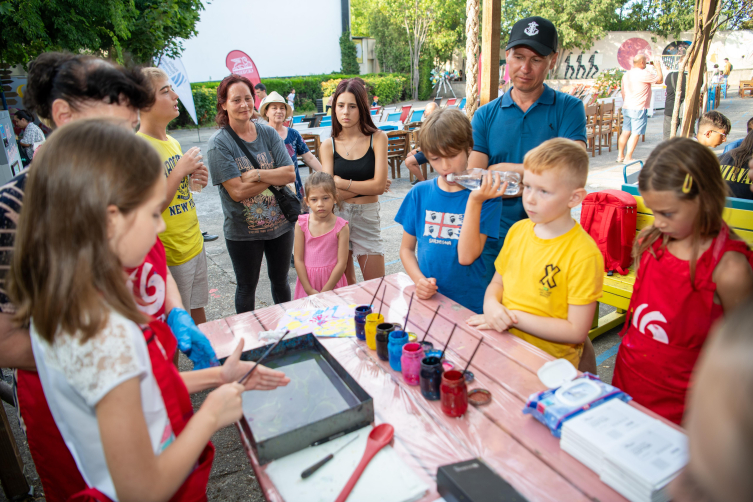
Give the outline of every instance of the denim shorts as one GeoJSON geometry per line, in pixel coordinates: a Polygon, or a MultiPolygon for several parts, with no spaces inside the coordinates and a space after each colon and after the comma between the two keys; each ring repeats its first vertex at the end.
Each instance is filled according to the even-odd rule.
{"type": "Polygon", "coordinates": [[[623,131],[630,131],[636,134],[641,135],[645,134],[647,126],[647,109],[639,110],[635,110],[623,109],[623,131]]]}
{"type": "Polygon", "coordinates": [[[353,204],[346,202],[342,202],[342,209],[335,207],[335,213],[349,223],[350,238],[349,247],[355,258],[367,255],[384,255],[381,234],[380,209],[379,202],[360,204],[353,204]]]}

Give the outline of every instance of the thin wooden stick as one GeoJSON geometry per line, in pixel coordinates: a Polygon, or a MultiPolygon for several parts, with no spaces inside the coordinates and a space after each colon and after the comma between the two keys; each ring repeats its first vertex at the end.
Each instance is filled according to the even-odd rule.
{"type": "Polygon", "coordinates": [[[423,343],[428,335],[430,329],[437,315],[439,310],[441,307],[441,305],[439,305],[436,310],[428,327],[425,332],[425,334],[422,340],[420,341],[423,343]]]}
{"type": "Polygon", "coordinates": [[[245,383],[259,365],[270,353],[287,335],[291,331],[286,330],[282,337],[278,340],[258,359],[253,367],[242,377],[238,380],[238,384],[245,385],[245,383]]]}
{"type": "Polygon", "coordinates": [[[441,360],[444,356],[446,350],[449,345],[451,339],[457,326],[457,324],[454,324],[453,328],[446,344],[441,354],[440,359],[441,360]]]}
{"type": "Polygon", "coordinates": [[[479,340],[479,342],[467,364],[467,365],[463,371],[463,374],[465,374],[470,366],[472,360],[475,356],[483,341],[483,338],[479,340]]]}
{"type": "Polygon", "coordinates": [[[380,282],[377,287],[373,297],[372,298],[370,305],[371,306],[373,307],[373,304],[375,300],[377,293],[378,295],[378,290],[381,286],[385,278],[385,276],[383,276],[380,281],[380,282]]]}
{"type": "Polygon", "coordinates": [[[384,302],[386,291],[386,284],[383,290],[383,294],[382,299],[378,313],[381,317],[381,310],[384,304],[384,302]]]}
{"type": "Polygon", "coordinates": [[[404,331],[407,331],[408,323],[409,316],[411,307],[415,292],[413,292],[410,299],[409,304],[404,323],[404,331]]]}

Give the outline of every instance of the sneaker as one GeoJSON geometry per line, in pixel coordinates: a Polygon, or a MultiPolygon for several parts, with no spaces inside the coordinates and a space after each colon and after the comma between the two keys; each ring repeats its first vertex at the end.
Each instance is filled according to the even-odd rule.
{"type": "Polygon", "coordinates": [[[415,179],[411,182],[409,183],[413,186],[414,186],[421,181],[419,180],[417,178],[415,179]]]}
{"type": "Polygon", "coordinates": [[[202,232],[202,235],[205,242],[209,242],[217,240],[220,237],[217,235],[210,235],[206,232],[202,232]]]}

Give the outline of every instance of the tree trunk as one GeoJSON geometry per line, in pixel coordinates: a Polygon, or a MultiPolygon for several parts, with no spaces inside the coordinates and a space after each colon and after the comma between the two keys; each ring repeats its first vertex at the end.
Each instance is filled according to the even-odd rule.
{"type": "Polygon", "coordinates": [[[466,54],[467,62],[465,70],[466,82],[466,113],[470,121],[473,116],[477,108],[478,90],[478,43],[479,27],[478,23],[479,11],[479,0],[466,0],[466,13],[467,17],[466,24],[466,54]]]}

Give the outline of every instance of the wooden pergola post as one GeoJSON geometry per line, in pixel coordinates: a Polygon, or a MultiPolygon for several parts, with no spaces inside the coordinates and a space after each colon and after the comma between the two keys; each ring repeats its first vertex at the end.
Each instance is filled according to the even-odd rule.
{"type": "Polygon", "coordinates": [[[501,0],[484,0],[482,19],[482,67],[480,101],[482,106],[498,97],[499,81],[500,42],[501,22],[501,0]]]}

